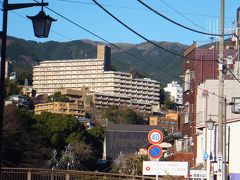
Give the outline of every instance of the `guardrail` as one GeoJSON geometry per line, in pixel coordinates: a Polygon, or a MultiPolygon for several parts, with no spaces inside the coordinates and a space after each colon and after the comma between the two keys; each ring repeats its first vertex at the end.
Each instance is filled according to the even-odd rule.
{"type": "Polygon", "coordinates": [[[144,180],[148,180],[155,179],[154,177],[136,176],[122,174],[108,173],[99,172],[85,171],[64,170],[49,170],[45,169],[29,168],[2,168],[2,176],[1,180],[93,180],[91,179],[98,180],[102,179],[107,180],[114,180],[129,179],[133,179],[137,180],[139,179],[144,180]]]}

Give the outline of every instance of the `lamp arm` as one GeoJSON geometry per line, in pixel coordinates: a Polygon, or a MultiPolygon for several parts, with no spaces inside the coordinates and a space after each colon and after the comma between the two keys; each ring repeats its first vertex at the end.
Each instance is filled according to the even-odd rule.
{"type": "Polygon", "coordinates": [[[27,3],[13,4],[7,4],[7,5],[6,9],[9,10],[13,10],[26,8],[30,7],[39,6],[43,6],[41,7],[46,6],[48,6],[48,3],[40,2],[42,3],[27,3]]]}

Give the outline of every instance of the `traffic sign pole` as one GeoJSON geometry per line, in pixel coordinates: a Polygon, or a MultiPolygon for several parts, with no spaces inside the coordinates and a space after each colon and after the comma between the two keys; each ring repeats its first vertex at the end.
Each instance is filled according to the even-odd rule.
{"type": "Polygon", "coordinates": [[[156,180],[158,180],[158,163],[159,159],[160,158],[156,159],[156,180]]]}

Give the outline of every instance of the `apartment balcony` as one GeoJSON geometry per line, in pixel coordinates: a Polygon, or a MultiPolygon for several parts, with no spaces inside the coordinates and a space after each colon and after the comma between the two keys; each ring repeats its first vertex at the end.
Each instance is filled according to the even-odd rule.
{"type": "Polygon", "coordinates": [[[100,105],[104,102],[100,101],[96,101],[95,103],[96,105],[100,105]]]}

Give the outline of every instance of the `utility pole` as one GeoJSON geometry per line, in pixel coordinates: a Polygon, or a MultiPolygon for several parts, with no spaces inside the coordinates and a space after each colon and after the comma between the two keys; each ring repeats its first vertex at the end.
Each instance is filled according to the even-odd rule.
{"type": "Polygon", "coordinates": [[[217,158],[218,166],[218,178],[216,179],[221,180],[222,180],[225,178],[223,170],[223,129],[224,109],[224,65],[224,15],[225,1],[223,0],[221,0],[220,15],[220,31],[221,37],[220,35],[219,54],[219,91],[218,110],[218,160],[217,158]]]}
{"type": "Polygon", "coordinates": [[[227,127],[226,129],[227,123],[227,104],[228,106],[226,96],[225,94],[224,103],[224,121],[223,125],[224,123],[223,128],[223,164],[224,162],[223,167],[223,179],[226,179],[227,180],[226,163],[227,163],[226,160],[227,159],[226,156],[226,140],[227,130],[226,132],[227,127]]]}

